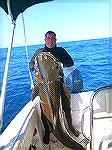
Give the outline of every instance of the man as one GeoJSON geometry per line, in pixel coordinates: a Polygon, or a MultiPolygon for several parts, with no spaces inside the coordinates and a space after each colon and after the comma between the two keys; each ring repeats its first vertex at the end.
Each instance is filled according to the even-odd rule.
{"type": "MultiPolygon", "coordinates": [[[[57,47],[56,42],[56,34],[52,31],[48,31],[45,35],[45,47],[37,50],[31,60],[29,64],[30,65],[30,69],[33,70],[34,70],[35,57],[41,52],[49,52],[63,64],[63,67],[69,67],[74,65],[74,63],[71,57],[66,51],[65,49],[61,47],[57,47]]],[[[77,136],[79,135],[79,132],[77,130],[73,129],[72,124],[71,114],[70,101],[66,96],[63,91],[62,89],[62,99],[64,99],[62,105],[64,112],[65,110],[65,115],[67,119],[69,128],[73,131],[74,135],[77,136]]],[[[43,111],[41,115],[41,116],[43,124],[45,128],[45,134],[43,138],[43,142],[46,144],[49,144],[49,138],[50,132],[48,124],[47,125],[45,114],[44,116],[43,111]]],[[[34,95],[33,99],[35,97],[34,95]]],[[[63,83],[63,80],[62,81],[63,83]]],[[[35,94],[35,91],[34,92],[35,94]]]]}
{"type": "Polygon", "coordinates": [[[61,47],[57,47],[56,44],[56,34],[52,31],[48,31],[45,35],[45,47],[37,50],[31,60],[29,64],[30,65],[30,69],[34,70],[34,65],[35,57],[41,52],[49,52],[60,61],[63,65],[63,67],[69,67],[74,65],[74,63],[71,57],[66,51],[65,49],[61,47]]]}

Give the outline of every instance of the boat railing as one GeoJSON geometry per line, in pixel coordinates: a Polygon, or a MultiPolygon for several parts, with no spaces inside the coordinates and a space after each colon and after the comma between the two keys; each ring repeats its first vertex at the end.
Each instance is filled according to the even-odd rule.
{"type": "Polygon", "coordinates": [[[106,146],[106,149],[108,149],[108,146],[111,141],[112,143],[112,85],[108,86],[106,86],[98,89],[94,92],[91,98],[90,107],[90,137],[91,141],[90,146],[90,150],[96,150],[103,149],[103,144],[107,145],[106,146]],[[96,106],[95,102],[97,102],[97,109],[95,109],[96,106]]]}
{"type": "Polygon", "coordinates": [[[84,124],[85,116],[84,116],[87,111],[89,110],[90,112],[90,106],[87,106],[83,111],[81,119],[81,131],[84,137],[91,142],[90,139],[91,138],[87,136],[84,130],[84,124]]]}

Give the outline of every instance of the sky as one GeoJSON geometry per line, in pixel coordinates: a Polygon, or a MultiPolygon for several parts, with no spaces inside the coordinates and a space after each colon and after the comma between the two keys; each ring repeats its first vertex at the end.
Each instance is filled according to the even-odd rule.
{"type": "MultiPolygon", "coordinates": [[[[29,8],[23,13],[25,24],[26,35],[26,39],[27,45],[32,45],[43,44],[44,42],[44,36],[47,31],[50,30],[54,31],[57,35],[57,42],[75,41],[80,40],[95,39],[99,38],[112,37],[112,1],[110,0],[93,0],[95,1],[90,0],[84,1],[86,0],[80,0],[76,2],[72,0],[60,0],[62,1],[57,0],[53,1],[39,4],[33,6],[29,8]]],[[[9,42],[11,34],[10,33],[10,29],[11,27],[10,23],[9,18],[4,11],[0,8],[0,47],[8,47],[9,42]]],[[[16,21],[16,25],[14,37],[14,42],[13,46],[21,46],[25,45],[23,25],[22,16],[20,13],[16,21]]]]}

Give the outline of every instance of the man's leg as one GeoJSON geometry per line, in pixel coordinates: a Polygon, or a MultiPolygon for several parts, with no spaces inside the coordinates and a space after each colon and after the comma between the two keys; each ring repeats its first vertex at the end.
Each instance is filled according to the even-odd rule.
{"type": "Polygon", "coordinates": [[[43,137],[43,143],[45,144],[49,144],[50,140],[50,133],[49,126],[46,119],[45,115],[42,113],[41,114],[41,118],[45,129],[45,133],[43,137]]]}

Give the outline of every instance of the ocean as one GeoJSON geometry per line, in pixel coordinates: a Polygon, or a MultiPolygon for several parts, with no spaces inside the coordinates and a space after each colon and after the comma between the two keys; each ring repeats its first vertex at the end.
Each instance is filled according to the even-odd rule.
{"type": "MultiPolygon", "coordinates": [[[[99,39],[85,40],[78,41],[74,41],[57,43],[58,46],[63,46],[72,57],[74,61],[75,65],[73,65],[79,69],[82,76],[83,80],[84,91],[96,90],[96,89],[107,85],[112,84],[112,38],[103,38],[99,39]]],[[[3,120],[4,118],[3,126],[3,130],[5,129],[10,122],[15,116],[24,106],[28,101],[30,101],[31,96],[30,79],[28,69],[28,63],[27,63],[25,47],[21,46],[22,47],[15,47],[12,49],[11,58],[8,77],[7,83],[5,104],[4,113],[3,120]]],[[[6,59],[7,52],[7,48],[2,48],[4,49],[0,49],[0,90],[2,86],[3,73],[6,59]]],[[[30,62],[30,60],[37,48],[43,47],[45,45],[39,44],[41,45],[36,45],[28,46],[28,59],[30,62]]],[[[32,72],[32,76],[33,78],[33,74],[32,72]]]]}

